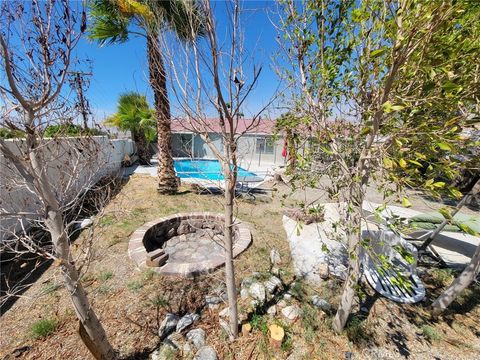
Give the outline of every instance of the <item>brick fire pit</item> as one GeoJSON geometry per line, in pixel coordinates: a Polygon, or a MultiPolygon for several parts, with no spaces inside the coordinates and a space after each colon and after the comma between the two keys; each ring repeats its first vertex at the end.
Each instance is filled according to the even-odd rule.
{"type": "MultiPolygon", "coordinates": [[[[130,239],[128,250],[129,255],[139,269],[151,268],[158,273],[166,275],[175,275],[189,277],[210,272],[224,264],[223,234],[224,224],[224,216],[220,214],[201,212],[197,213],[182,213],[158,219],[145,224],[134,232],[130,239]]],[[[244,225],[237,221],[233,228],[234,239],[233,252],[235,257],[246,249],[252,241],[249,229],[244,225]]]]}

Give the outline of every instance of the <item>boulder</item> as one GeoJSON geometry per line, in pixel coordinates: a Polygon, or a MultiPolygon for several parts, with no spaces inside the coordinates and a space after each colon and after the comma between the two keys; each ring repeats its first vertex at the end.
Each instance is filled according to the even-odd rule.
{"type": "Polygon", "coordinates": [[[330,303],[319,296],[317,295],[315,295],[311,297],[311,301],[312,305],[324,311],[330,311],[332,307],[330,303]]]}
{"type": "Polygon", "coordinates": [[[217,355],[213,347],[209,346],[203,346],[203,347],[199,349],[194,358],[194,360],[217,360],[217,355]]]}
{"type": "Polygon", "coordinates": [[[169,344],[163,344],[151,354],[150,357],[151,360],[168,360],[173,358],[173,354],[175,354],[176,350],[174,347],[169,344]]]}
{"type": "Polygon", "coordinates": [[[270,306],[267,310],[267,314],[272,317],[276,315],[277,311],[277,309],[276,305],[274,305],[270,306]]]}
{"type": "Polygon", "coordinates": [[[176,326],[176,332],[180,332],[182,331],[191,325],[196,321],[200,319],[200,315],[199,315],[195,313],[191,313],[184,316],[179,320],[176,326]]]}
{"type": "Polygon", "coordinates": [[[293,321],[297,319],[301,314],[301,311],[299,307],[295,305],[291,305],[286,307],[281,310],[282,314],[289,320],[293,321]]]}
{"type": "Polygon", "coordinates": [[[264,285],[260,283],[256,282],[249,287],[249,295],[255,300],[257,300],[261,302],[265,301],[266,297],[266,290],[264,285]]]}
{"type": "Polygon", "coordinates": [[[282,282],[279,278],[275,276],[271,276],[268,280],[264,282],[264,286],[267,292],[271,295],[272,295],[281,287],[282,283],[282,282]]]}
{"type": "Polygon", "coordinates": [[[270,253],[270,262],[272,266],[277,266],[281,264],[281,258],[280,254],[277,249],[272,249],[270,253]]]}
{"type": "Polygon", "coordinates": [[[172,332],[176,329],[177,324],[179,320],[179,316],[175,314],[169,313],[167,313],[163,321],[162,322],[158,331],[158,334],[161,340],[165,338],[172,332]]]}
{"type": "Polygon", "coordinates": [[[193,329],[189,331],[186,335],[187,340],[191,342],[194,346],[196,349],[200,349],[202,347],[206,345],[205,339],[206,335],[204,330],[200,328],[196,328],[198,329],[193,329]]]}

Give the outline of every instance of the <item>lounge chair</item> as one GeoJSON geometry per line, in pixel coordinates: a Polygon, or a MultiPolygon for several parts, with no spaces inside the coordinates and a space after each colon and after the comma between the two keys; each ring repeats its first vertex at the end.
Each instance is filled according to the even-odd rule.
{"type": "Polygon", "coordinates": [[[363,269],[363,273],[368,283],[379,293],[387,298],[400,303],[415,303],[421,301],[425,296],[425,288],[416,273],[417,251],[415,247],[396,234],[391,231],[385,230],[374,231],[366,230],[362,232],[364,243],[360,250],[363,269]]]}

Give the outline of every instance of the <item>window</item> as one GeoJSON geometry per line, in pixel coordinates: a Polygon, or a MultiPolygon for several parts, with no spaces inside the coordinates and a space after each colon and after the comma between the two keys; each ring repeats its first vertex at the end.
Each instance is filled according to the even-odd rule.
{"type": "Polygon", "coordinates": [[[191,151],[192,153],[192,142],[193,138],[192,134],[180,134],[181,152],[182,150],[183,156],[192,156],[191,151]]]}
{"type": "Polygon", "coordinates": [[[256,153],[267,154],[273,154],[274,150],[274,146],[273,139],[270,137],[258,137],[260,138],[256,138],[256,153]]]}

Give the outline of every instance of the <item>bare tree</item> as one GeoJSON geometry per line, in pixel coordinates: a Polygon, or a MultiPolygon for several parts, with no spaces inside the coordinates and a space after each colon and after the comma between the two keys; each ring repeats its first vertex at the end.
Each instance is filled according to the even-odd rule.
{"type": "MultiPolygon", "coordinates": [[[[235,221],[235,192],[239,163],[238,140],[244,135],[262,124],[261,116],[272,103],[274,98],[269,101],[260,109],[252,113],[249,120],[243,119],[247,99],[253,92],[259,80],[262,68],[251,64],[255,58],[253,49],[246,50],[243,46],[241,26],[242,19],[240,1],[234,0],[225,3],[229,21],[226,28],[227,38],[219,41],[218,36],[219,26],[214,16],[211,1],[203,1],[200,14],[204,17],[205,38],[192,43],[183,44],[173,43],[164,38],[165,55],[175,97],[177,101],[180,120],[186,128],[201,137],[221,164],[224,180],[223,184],[224,200],[224,240],[227,290],[230,316],[230,336],[235,339],[238,335],[237,295],[233,257],[234,241],[232,231],[235,221]],[[220,147],[211,134],[219,134],[222,143],[220,147]],[[219,117],[215,122],[208,116],[213,113],[219,117]]],[[[192,25],[192,34],[197,30],[192,25]]]]}
{"type": "Polygon", "coordinates": [[[53,261],[63,274],[64,281],[80,324],[82,338],[95,357],[101,359],[114,359],[115,355],[102,326],[91,305],[80,280],[80,271],[83,265],[88,264],[89,256],[88,247],[78,259],[70,249],[69,236],[75,221],[68,222],[66,215],[78,210],[79,199],[85,195],[81,188],[92,186],[98,179],[103,156],[98,143],[87,138],[78,138],[63,142],[56,139],[45,139],[43,135],[47,125],[71,123],[78,114],[68,100],[72,90],[66,85],[74,65],[82,63],[75,58],[74,50],[86,26],[86,14],[80,2],[75,9],[67,0],[59,1],[48,0],[29,3],[19,2],[3,2],[1,12],[0,49],[2,56],[2,66],[6,79],[6,84],[0,87],[2,98],[2,126],[24,134],[24,138],[13,141],[0,140],[0,148],[2,156],[2,178],[8,182],[2,184],[18,203],[2,203],[2,233],[11,235],[2,239],[2,250],[33,252],[53,261]],[[32,223],[48,231],[51,242],[38,241],[27,229],[32,223]]]}

